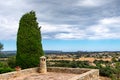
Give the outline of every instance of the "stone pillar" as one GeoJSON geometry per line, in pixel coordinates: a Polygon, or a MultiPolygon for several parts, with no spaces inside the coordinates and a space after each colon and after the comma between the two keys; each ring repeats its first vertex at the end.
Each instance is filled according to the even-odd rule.
{"type": "Polygon", "coordinates": [[[44,73],[44,75],[47,71],[46,64],[46,58],[47,57],[43,56],[41,57],[40,58],[40,66],[39,71],[40,73],[44,73]]]}

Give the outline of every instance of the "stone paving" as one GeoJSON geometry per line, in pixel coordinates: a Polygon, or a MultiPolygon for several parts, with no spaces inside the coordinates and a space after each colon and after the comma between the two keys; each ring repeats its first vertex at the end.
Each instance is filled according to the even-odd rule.
{"type": "Polygon", "coordinates": [[[21,77],[17,77],[9,80],[67,80],[72,78],[73,77],[77,76],[78,74],[64,73],[58,73],[52,72],[48,72],[45,74],[37,73],[33,73],[29,75],[25,75],[21,77]]]}

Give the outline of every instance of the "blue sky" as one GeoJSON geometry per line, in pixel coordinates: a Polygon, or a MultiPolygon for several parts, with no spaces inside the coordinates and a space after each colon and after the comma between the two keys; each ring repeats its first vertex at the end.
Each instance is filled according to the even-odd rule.
{"type": "Polygon", "coordinates": [[[42,41],[44,50],[54,50],[73,51],[77,51],[81,50],[86,51],[120,51],[120,8],[119,6],[120,0],[5,0],[1,0],[0,5],[0,30],[1,34],[0,35],[0,42],[4,44],[4,50],[16,50],[16,36],[19,25],[19,21],[22,15],[32,10],[36,11],[36,15],[38,20],[39,26],[42,26],[41,33],[42,31],[42,36],[43,40],[42,41]]]}
{"type": "MultiPolygon", "coordinates": [[[[119,51],[120,42],[119,42],[120,40],[115,40],[111,39],[110,41],[110,39],[104,40],[54,40],[56,39],[52,40],[46,40],[46,39],[42,41],[43,45],[43,48],[46,50],[55,50],[70,51],[119,51]]],[[[5,50],[16,50],[16,41],[14,40],[3,40],[5,41],[0,41],[4,44],[5,50]]]]}

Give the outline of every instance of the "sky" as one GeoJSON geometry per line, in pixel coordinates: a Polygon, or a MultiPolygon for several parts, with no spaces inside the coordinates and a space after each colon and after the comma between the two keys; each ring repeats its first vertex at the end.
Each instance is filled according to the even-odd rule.
{"type": "Polygon", "coordinates": [[[42,36],[42,41],[43,49],[46,50],[52,50],[73,51],[120,51],[120,5],[119,7],[120,0],[0,0],[0,41],[4,46],[4,51],[11,50],[16,50],[16,41],[17,33],[19,25],[19,21],[22,16],[24,14],[33,10],[36,12],[37,20],[39,24],[39,26],[42,26],[41,30],[42,36]]]}

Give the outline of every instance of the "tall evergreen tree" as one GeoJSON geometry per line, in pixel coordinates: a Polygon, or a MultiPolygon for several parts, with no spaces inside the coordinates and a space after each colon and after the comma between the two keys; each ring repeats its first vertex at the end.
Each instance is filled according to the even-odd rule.
{"type": "Polygon", "coordinates": [[[40,27],[38,27],[37,19],[34,11],[31,11],[31,12],[24,14],[20,20],[19,25],[19,27],[17,35],[17,48],[16,63],[17,65],[23,68],[28,68],[38,66],[39,62],[40,55],[41,56],[45,55],[44,54],[41,42],[41,36],[40,27]]]}

